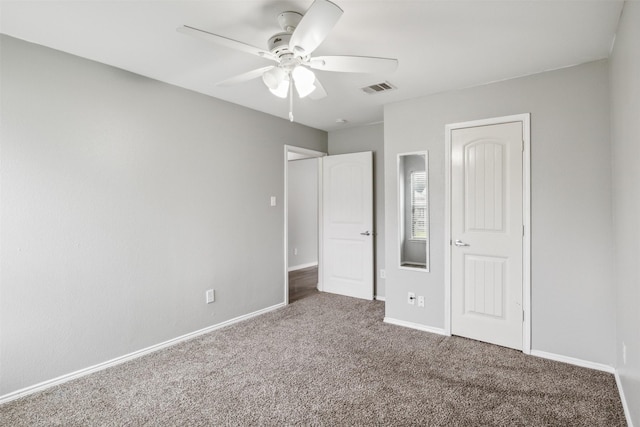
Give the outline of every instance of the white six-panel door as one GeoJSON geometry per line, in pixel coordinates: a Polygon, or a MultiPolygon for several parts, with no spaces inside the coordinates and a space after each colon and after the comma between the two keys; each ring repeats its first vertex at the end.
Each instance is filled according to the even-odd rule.
{"type": "Polygon", "coordinates": [[[374,238],[373,221],[373,185],[372,152],[358,153],[328,156],[323,158],[323,194],[322,198],[323,212],[323,226],[322,263],[323,291],[371,300],[373,296],[373,242],[374,238]]]}
{"type": "Polygon", "coordinates": [[[518,122],[454,129],[451,133],[451,333],[516,349],[523,349],[523,169],[523,122],[518,122]]]}

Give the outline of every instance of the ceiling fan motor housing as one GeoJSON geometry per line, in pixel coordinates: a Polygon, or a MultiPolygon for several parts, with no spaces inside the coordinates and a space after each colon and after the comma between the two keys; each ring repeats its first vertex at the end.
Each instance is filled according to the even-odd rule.
{"type": "Polygon", "coordinates": [[[283,32],[273,35],[268,41],[268,45],[269,51],[275,55],[275,56],[280,58],[284,55],[293,53],[289,49],[289,42],[291,38],[292,34],[290,33],[283,32]]]}
{"type": "Polygon", "coordinates": [[[294,58],[294,53],[290,49],[290,40],[295,29],[302,19],[303,15],[297,12],[289,11],[281,12],[277,17],[278,23],[283,31],[271,37],[268,41],[268,50],[277,57],[280,61],[294,58]]]}

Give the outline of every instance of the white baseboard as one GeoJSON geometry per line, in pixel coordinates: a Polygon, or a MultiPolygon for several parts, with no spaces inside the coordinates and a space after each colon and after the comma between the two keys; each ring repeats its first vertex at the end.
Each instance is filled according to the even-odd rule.
{"type": "Polygon", "coordinates": [[[376,295],[374,299],[378,301],[384,301],[382,302],[386,301],[386,298],[384,296],[380,296],[376,295]]]}
{"type": "Polygon", "coordinates": [[[288,267],[288,272],[294,271],[302,269],[311,267],[318,266],[318,262],[316,261],[317,262],[306,263],[288,267]]]}
{"type": "Polygon", "coordinates": [[[284,302],[276,305],[269,307],[228,320],[166,341],[119,357],[73,372],[9,393],[0,397],[0,405],[20,398],[46,389],[87,375],[99,371],[106,369],[163,349],[224,327],[258,316],[285,306],[284,302]]]}
{"type": "Polygon", "coordinates": [[[632,419],[631,418],[631,414],[627,402],[622,385],[621,379],[620,379],[618,371],[616,370],[614,375],[621,400],[626,420],[629,427],[633,427],[632,419]]]}
{"type": "Polygon", "coordinates": [[[400,320],[387,317],[384,317],[384,322],[395,325],[406,327],[436,334],[448,336],[444,329],[432,327],[420,324],[400,320]]]}
{"type": "Polygon", "coordinates": [[[615,368],[611,366],[595,362],[588,361],[567,356],[532,349],[530,355],[543,358],[566,363],[578,366],[606,372],[614,374],[615,372],[615,368]]]}

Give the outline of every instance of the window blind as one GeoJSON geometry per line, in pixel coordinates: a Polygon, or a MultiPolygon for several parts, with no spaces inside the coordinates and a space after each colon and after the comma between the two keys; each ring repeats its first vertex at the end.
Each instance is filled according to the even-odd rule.
{"type": "Polygon", "coordinates": [[[427,203],[426,180],[426,172],[422,171],[415,171],[411,173],[411,240],[425,240],[427,236],[427,203]]]}

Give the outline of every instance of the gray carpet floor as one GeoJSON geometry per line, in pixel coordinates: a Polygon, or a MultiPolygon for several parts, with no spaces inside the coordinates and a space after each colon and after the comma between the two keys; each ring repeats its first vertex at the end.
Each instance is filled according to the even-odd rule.
{"type": "Polygon", "coordinates": [[[525,355],[520,352],[457,337],[445,337],[382,323],[384,303],[318,293],[276,311],[211,333],[129,362],[0,406],[0,426],[90,426],[261,425],[476,426],[626,426],[614,378],[609,374],[525,355]]]}

